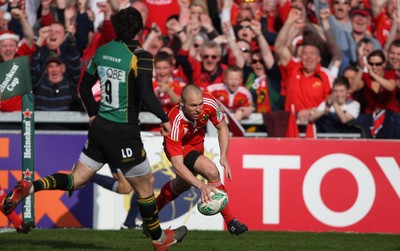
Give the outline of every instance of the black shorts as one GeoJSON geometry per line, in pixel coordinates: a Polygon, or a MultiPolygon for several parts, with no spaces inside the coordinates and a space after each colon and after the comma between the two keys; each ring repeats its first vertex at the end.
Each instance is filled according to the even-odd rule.
{"type": "Polygon", "coordinates": [[[184,157],[184,164],[192,173],[197,175],[195,171],[194,165],[197,159],[202,155],[199,151],[195,150],[194,150],[190,152],[184,157]]]}
{"type": "Polygon", "coordinates": [[[82,152],[90,158],[101,163],[108,163],[110,167],[123,169],[130,168],[143,162],[146,158],[146,153],[141,140],[139,127],[134,125],[115,123],[107,120],[100,117],[96,117],[89,129],[88,136],[88,141],[83,148],[82,152]]]}

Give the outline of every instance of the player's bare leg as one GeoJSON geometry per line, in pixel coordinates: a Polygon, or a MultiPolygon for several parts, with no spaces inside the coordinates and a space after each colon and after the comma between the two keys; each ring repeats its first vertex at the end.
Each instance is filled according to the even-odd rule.
{"type": "MultiPolygon", "coordinates": [[[[213,187],[225,191],[228,195],[228,193],[221,181],[219,172],[215,164],[209,159],[203,155],[202,155],[197,158],[195,165],[195,170],[205,178],[208,180],[208,184],[213,187]]],[[[238,236],[244,233],[248,230],[247,226],[236,219],[230,209],[229,202],[228,205],[220,212],[223,217],[228,229],[230,233],[238,236]]]]}

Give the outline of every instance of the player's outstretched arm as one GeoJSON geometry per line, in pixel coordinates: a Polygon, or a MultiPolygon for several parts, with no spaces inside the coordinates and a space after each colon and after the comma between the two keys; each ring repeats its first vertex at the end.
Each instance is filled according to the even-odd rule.
{"type": "Polygon", "coordinates": [[[229,133],[229,129],[227,125],[225,120],[221,121],[216,127],[218,132],[218,136],[220,151],[220,163],[225,169],[225,175],[230,179],[228,180],[232,180],[232,176],[229,163],[228,164],[227,156],[229,145],[230,137],[229,133]]]}

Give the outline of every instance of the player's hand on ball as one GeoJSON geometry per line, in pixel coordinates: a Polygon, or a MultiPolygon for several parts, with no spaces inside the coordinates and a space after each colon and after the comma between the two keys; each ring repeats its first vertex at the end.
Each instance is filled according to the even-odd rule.
{"type": "Polygon", "coordinates": [[[201,201],[197,203],[197,207],[200,213],[207,216],[214,215],[218,213],[225,208],[228,203],[228,197],[227,193],[221,190],[217,189],[212,189],[216,191],[211,193],[212,200],[209,202],[205,203],[201,202],[201,201]]]}
{"type": "Polygon", "coordinates": [[[211,187],[208,185],[204,184],[201,188],[200,186],[201,196],[201,200],[203,203],[207,203],[211,201],[212,200],[211,193],[212,192],[216,192],[215,188],[211,187]]]}

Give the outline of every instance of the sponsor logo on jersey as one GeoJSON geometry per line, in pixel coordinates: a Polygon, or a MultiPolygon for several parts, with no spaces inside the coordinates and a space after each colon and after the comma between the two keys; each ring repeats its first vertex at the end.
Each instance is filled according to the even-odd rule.
{"type": "Polygon", "coordinates": [[[209,117],[211,115],[207,114],[204,114],[201,119],[202,122],[206,121],[209,117]]]}
{"type": "Polygon", "coordinates": [[[103,55],[102,58],[102,59],[114,62],[120,63],[121,61],[121,59],[119,58],[107,55],[103,55]]]}
{"type": "Polygon", "coordinates": [[[99,76],[102,80],[106,79],[111,80],[115,80],[119,82],[125,82],[125,80],[126,72],[123,70],[111,67],[101,66],[99,66],[98,69],[99,76]]]}

